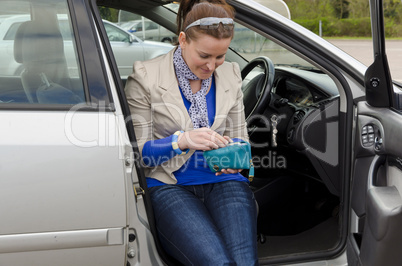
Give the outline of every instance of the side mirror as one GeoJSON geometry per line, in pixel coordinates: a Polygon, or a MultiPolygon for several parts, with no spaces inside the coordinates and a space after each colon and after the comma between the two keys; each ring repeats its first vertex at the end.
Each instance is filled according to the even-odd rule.
{"type": "Polygon", "coordinates": [[[129,43],[137,42],[136,38],[131,34],[129,34],[129,43]]]}

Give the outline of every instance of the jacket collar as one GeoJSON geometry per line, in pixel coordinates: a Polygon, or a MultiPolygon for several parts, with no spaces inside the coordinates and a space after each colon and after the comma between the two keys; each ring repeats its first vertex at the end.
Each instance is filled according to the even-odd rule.
{"type": "MultiPolygon", "coordinates": [[[[165,91],[162,95],[162,99],[164,102],[166,107],[177,124],[180,128],[186,131],[193,130],[193,126],[191,122],[190,117],[182,99],[173,64],[173,55],[176,48],[175,48],[164,56],[163,60],[161,60],[159,71],[159,88],[165,91]]],[[[215,120],[211,128],[213,130],[217,129],[220,125],[226,121],[226,117],[228,113],[229,105],[227,94],[230,89],[230,87],[225,84],[224,78],[224,74],[221,68],[217,68],[214,73],[215,77],[216,95],[216,105],[215,120]]]]}

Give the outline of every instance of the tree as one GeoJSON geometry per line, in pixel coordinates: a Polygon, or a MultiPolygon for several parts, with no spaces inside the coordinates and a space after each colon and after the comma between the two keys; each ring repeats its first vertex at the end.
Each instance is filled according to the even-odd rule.
{"type": "Polygon", "coordinates": [[[333,0],[284,0],[288,6],[293,19],[314,19],[324,17],[332,17],[334,13],[331,2],[333,0]]]}
{"type": "Polygon", "coordinates": [[[335,17],[341,19],[350,17],[349,16],[349,12],[348,8],[349,4],[349,1],[345,0],[332,0],[332,4],[335,12],[335,17]]]}
{"type": "Polygon", "coordinates": [[[111,8],[105,7],[100,6],[99,9],[100,14],[102,18],[112,22],[117,22],[118,20],[118,14],[119,10],[111,8]]]}
{"type": "Polygon", "coordinates": [[[349,18],[361,18],[370,17],[369,1],[367,0],[352,0],[354,1],[350,1],[348,6],[349,14],[349,18]]]}
{"type": "Polygon", "coordinates": [[[394,19],[396,23],[397,22],[402,22],[401,14],[402,10],[402,4],[400,0],[385,0],[384,3],[384,17],[394,19]]]}

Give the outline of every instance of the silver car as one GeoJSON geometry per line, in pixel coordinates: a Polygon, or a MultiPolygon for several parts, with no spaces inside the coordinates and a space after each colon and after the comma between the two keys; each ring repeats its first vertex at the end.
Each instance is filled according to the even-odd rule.
{"type": "MultiPolygon", "coordinates": [[[[166,53],[172,46],[153,46],[156,50],[146,55],[145,43],[110,23],[103,21],[105,8],[123,9],[153,21],[176,33],[176,10],[165,0],[11,0],[1,2],[0,25],[11,29],[8,19],[26,16],[9,40],[1,39],[0,92],[0,265],[177,265],[162,248],[156,233],[154,217],[138,148],[129,110],[124,91],[129,66],[135,61],[166,53]],[[62,17],[66,20],[62,27],[58,22],[62,17]],[[133,52],[135,44],[141,52],[133,52]]],[[[250,184],[259,207],[257,236],[260,265],[402,265],[402,159],[402,124],[401,83],[392,80],[387,61],[383,29],[382,0],[370,0],[373,30],[374,63],[368,67],[313,33],[270,9],[251,0],[228,0],[236,11],[236,32],[225,60],[239,63],[242,72],[245,112],[255,168],[254,181],[250,184]]]]}
{"type": "Polygon", "coordinates": [[[139,20],[135,20],[122,23],[120,26],[127,31],[144,40],[150,40],[171,43],[177,42],[177,35],[176,35],[170,31],[156,23],[150,20],[144,19],[139,20]]]}

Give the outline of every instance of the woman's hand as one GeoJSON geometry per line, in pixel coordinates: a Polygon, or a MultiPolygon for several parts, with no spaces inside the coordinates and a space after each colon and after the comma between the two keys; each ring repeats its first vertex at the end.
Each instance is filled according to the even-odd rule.
{"type": "Polygon", "coordinates": [[[222,174],[235,174],[240,172],[244,169],[222,169],[221,171],[216,173],[216,176],[218,176],[222,174]]]}
{"type": "Polygon", "coordinates": [[[180,149],[183,150],[189,149],[196,150],[203,150],[203,151],[221,148],[226,146],[230,142],[231,142],[230,138],[226,136],[224,137],[212,130],[208,128],[201,128],[190,131],[182,132],[178,137],[178,144],[180,149]]]}

